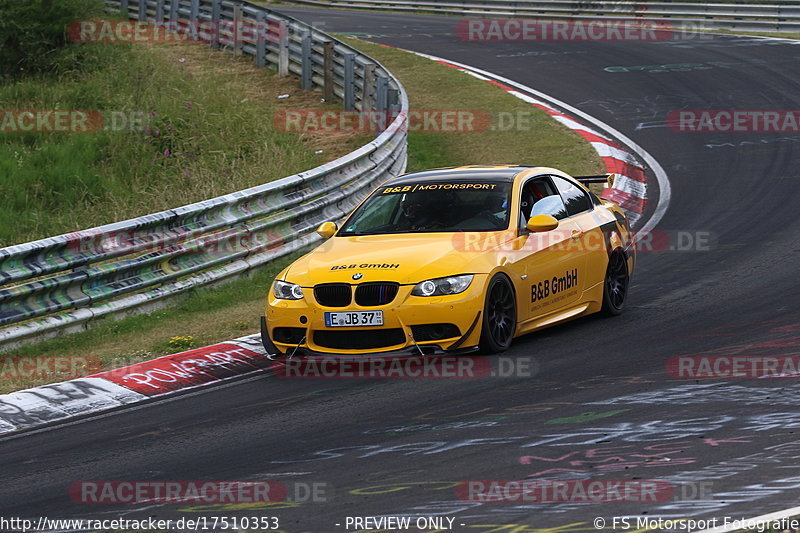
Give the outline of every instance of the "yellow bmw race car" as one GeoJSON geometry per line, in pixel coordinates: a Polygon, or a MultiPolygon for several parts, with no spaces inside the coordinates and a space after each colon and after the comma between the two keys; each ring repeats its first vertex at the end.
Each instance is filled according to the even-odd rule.
{"type": "Polygon", "coordinates": [[[583,183],[610,180],[613,176],[574,178],[553,168],[513,166],[468,166],[433,170],[401,175],[382,184],[354,210],[341,226],[326,221],[316,231],[328,240],[280,272],[270,289],[261,328],[262,341],[269,354],[424,354],[461,353],[480,349],[491,354],[507,349],[515,336],[598,311],[614,316],[623,310],[636,259],[630,226],[622,210],[615,204],[598,199],[583,183]]]}

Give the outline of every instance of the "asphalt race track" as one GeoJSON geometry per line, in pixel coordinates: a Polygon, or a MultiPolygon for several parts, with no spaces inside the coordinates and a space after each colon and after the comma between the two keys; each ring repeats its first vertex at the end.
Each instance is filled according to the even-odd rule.
{"type": "Polygon", "coordinates": [[[679,379],[666,372],[669,358],[687,355],[797,355],[800,344],[800,220],[798,216],[800,133],[692,133],[672,131],[664,122],[669,111],[707,109],[773,110],[800,109],[800,46],[792,42],[728,36],[666,42],[466,42],[455,35],[458,18],[279,8],[308,22],[324,22],[324,31],[353,32],[373,41],[437,55],[493,72],[552,95],[604,121],[636,141],[662,164],[671,182],[672,200],[658,228],[675,245],[700,238],[706,245],[641,253],[627,311],[617,319],[586,318],[516,340],[508,354],[520,361],[533,361],[531,376],[461,379],[301,380],[266,375],[77,423],[1,441],[0,516],[105,518],[126,517],[277,516],[283,532],[346,532],[346,516],[395,515],[451,517],[454,531],[553,532],[590,531],[599,516],[611,530],[614,517],[633,516],[676,518],[749,517],[800,505],[800,384],[794,379],[679,379]],[[72,502],[67,491],[74,482],[91,480],[276,480],[286,484],[292,502],[273,505],[84,504],[72,502]],[[670,498],[643,502],[504,502],[464,501],[454,487],[460,480],[664,480],[675,488],[670,498]],[[659,69],[606,69],[661,64],[659,69]],[[306,498],[305,489],[317,484],[317,497],[306,498]]]}

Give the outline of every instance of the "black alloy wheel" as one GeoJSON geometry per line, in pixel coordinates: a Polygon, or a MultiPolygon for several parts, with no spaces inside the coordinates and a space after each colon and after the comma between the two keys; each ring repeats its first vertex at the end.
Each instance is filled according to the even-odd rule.
{"type": "Polygon", "coordinates": [[[483,317],[483,321],[480,346],[483,351],[489,353],[496,353],[504,351],[510,346],[514,336],[516,325],[516,306],[514,290],[507,277],[501,274],[496,274],[490,281],[487,288],[483,317]]]}

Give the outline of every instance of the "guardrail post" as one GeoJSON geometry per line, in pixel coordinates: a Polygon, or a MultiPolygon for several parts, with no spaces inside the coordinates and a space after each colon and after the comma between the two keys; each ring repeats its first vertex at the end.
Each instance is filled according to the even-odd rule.
{"type": "Polygon", "coordinates": [[[171,0],[170,7],[170,21],[174,22],[178,20],[180,5],[180,0],[171,0]]]}
{"type": "Polygon", "coordinates": [[[305,90],[309,90],[313,87],[312,53],[312,36],[310,32],[303,35],[302,39],[301,68],[302,66],[301,85],[301,89],[305,90]]]}
{"type": "Polygon", "coordinates": [[[395,119],[395,110],[399,109],[400,97],[399,99],[400,94],[398,89],[390,88],[387,91],[387,108],[390,121],[395,119]]]}
{"type": "Polygon", "coordinates": [[[361,101],[362,107],[362,111],[366,111],[374,109],[373,92],[375,80],[375,71],[376,65],[373,63],[366,63],[364,66],[363,80],[361,101]]]}
{"type": "Polygon", "coordinates": [[[164,17],[164,8],[165,0],[157,0],[156,5],[156,21],[161,22],[163,21],[164,17]]]}
{"type": "Polygon", "coordinates": [[[124,17],[129,18],[129,0],[122,0],[121,3],[121,12],[126,16],[124,17]]]}
{"type": "Polygon", "coordinates": [[[326,101],[332,101],[334,98],[334,63],[333,59],[334,49],[334,43],[331,41],[323,41],[324,61],[324,83],[323,85],[324,97],[326,101]]]}
{"type": "Polygon", "coordinates": [[[380,75],[377,79],[376,95],[375,100],[376,100],[375,105],[378,117],[378,121],[379,133],[385,130],[387,125],[388,97],[388,78],[380,75]]]}
{"type": "Polygon", "coordinates": [[[199,21],[199,0],[191,0],[190,9],[190,20],[192,29],[191,36],[192,40],[196,40],[198,36],[197,31],[197,25],[199,21]]]}
{"type": "Polygon", "coordinates": [[[279,33],[278,52],[278,72],[279,76],[289,76],[289,37],[287,24],[283,21],[280,21],[278,29],[279,33]]]}
{"type": "Polygon", "coordinates": [[[146,19],[146,0],[139,0],[138,3],[138,20],[141,21],[145,21],[146,19]]]}
{"type": "Polygon", "coordinates": [[[344,56],[344,86],[343,90],[344,98],[344,109],[350,111],[355,109],[355,58],[355,54],[351,53],[346,53],[344,56]]]}
{"type": "Polygon", "coordinates": [[[221,0],[212,0],[211,7],[211,13],[214,35],[214,36],[210,44],[215,49],[220,47],[220,33],[222,29],[221,18],[221,6],[220,4],[221,0]]]}
{"type": "Polygon", "coordinates": [[[377,78],[376,95],[376,101],[375,106],[377,111],[384,111],[387,109],[388,101],[388,78],[384,76],[380,76],[377,78]]]}
{"type": "Polygon", "coordinates": [[[233,52],[235,56],[241,56],[243,47],[242,38],[243,11],[241,3],[236,3],[233,10],[234,28],[234,41],[233,52]]]}
{"type": "Polygon", "coordinates": [[[257,36],[256,51],[256,65],[262,68],[266,66],[266,40],[268,37],[266,18],[266,13],[260,10],[257,14],[257,24],[260,30],[256,32],[257,36]]]}

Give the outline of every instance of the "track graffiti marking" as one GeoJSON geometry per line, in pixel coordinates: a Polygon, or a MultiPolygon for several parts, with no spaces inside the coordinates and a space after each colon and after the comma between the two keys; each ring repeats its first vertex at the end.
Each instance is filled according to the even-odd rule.
{"type": "Polygon", "coordinates": [[[597,413],[598,412],[589,412],[574,416],[558,418],[549,420],[544,424],[555,424],[578,423],[582,423],[595,420],[610,417],[630,410],[628,409],[623,409],[619,410],[615,410],[597,413]]]}
{"type": "Polygon", "coordinates": [[[797,405],[797,396],[800,392],[800,383],[791,383],[786,386],[785,381],[780,388],[708,383],[695,384],[694,383],[637,393],[591,402],[590,405],[618,405],[641,404],[651,405],[670,404],[681,404],[685,405],[724,402],[736,402],[741,405],[797,405]]]}
{"type": "Polygon", "coordinates": [[[490,416],[475,420],[446,421],[441,423],[422,423],[386,428],[375,428],[363,431],[364,434],[384,434],[394,436],[412,432],[437,431],[461,429],[466,429],[492,427],[498,426],[502,420],[507,420],[510,416],[490,416]]]}
{"type": "Polygon", "coordinates": [[[526,455],[519,458],[521,464],[544,464],[551,467],[526,475],[527,479],[541,476],[563,478],[567,476],[577,475],[582,478],[584,474],[591,472],[625,470],[638,467],[650,468],[667,466],[671,467],[696,463],[696,457],[684,455],[689,450],[703,446],[717,447],[721,444],[742,444],[752,442],[747,436],[716,440],[711,438],[702,439],[699,443],[695,440],[686,440],[642,446],[631,445],[609,446],[581,451],[574,451],[555,457],[535,455],[526,455]]]}
{"type": "Polygon", "coordinates": [[[792,135],[785,135],[778,137],[768,137],[756,139],[752,139],[737,141],[732,141],[716,140],[704,145],[708,149],[727,148],[760,147],[771,144],[780,143],[795,143],[800,142],[800,136],[792,135]]]}
{"type": "Polygon", "coordinates": [[[628,422],[585,428],[567,432],[538,435],[514,435],[456,440],[421,441],[391,445],[369,444],[333,448],[314,452],[311,457],[289,460],[273,460],[272,463],[287,464],[327,460],[345,457],[353,457],[361,459],[391,454],[408,455],[435,455],[462,448],[478,446],[506,446],[511,445],[526,448],[542,446],[576,446],[618,442],[647,442],[705,436],[706,434],[723,428],[737,418],[726,415],[679,420],[660,420],[645,422],[628,422]]]}
{"type": "Polygon", "coordinates": [[[790,59],[770,60],[754,58],[745,59],[730,61],[709,61],[701,63],[681,63],[654,65],[610,66],[604,68],[604,72],[615,73],[644,72],[649,73],[664,73],[701,71],[715,69],[728,69],[739,70],[750,67],[759,67],[789,63],[796,64],[796,59],[790,59]]]}

